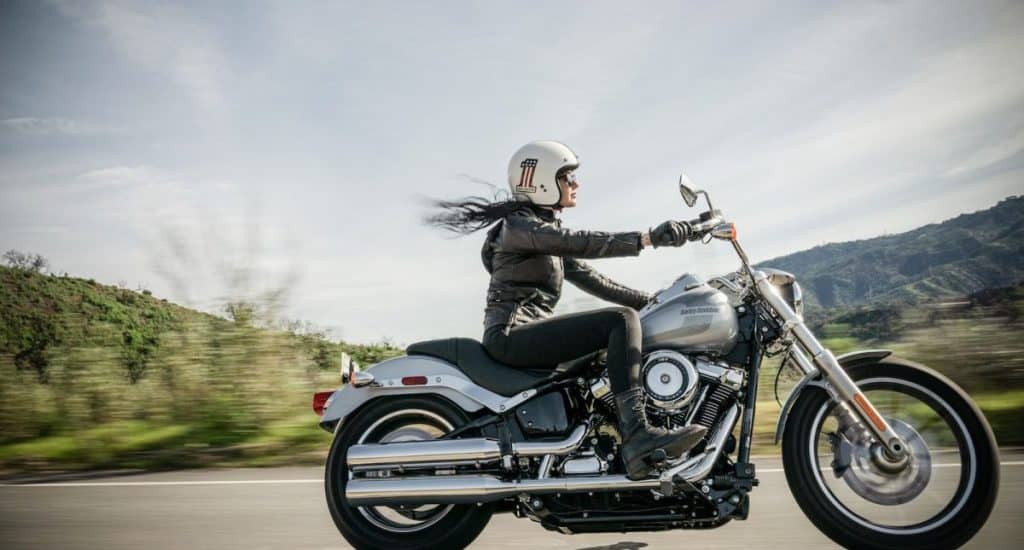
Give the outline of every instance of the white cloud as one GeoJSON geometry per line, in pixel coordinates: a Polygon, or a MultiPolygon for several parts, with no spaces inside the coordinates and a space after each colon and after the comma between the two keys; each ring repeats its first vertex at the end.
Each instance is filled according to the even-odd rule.
{"type": "Polygon", "coordinates": [[[52,0],[61,12],[87,25],[102,29],[123,56],[156,73],[166,75],[190,96],[209,115],[219,115],[227,105],[223,88],[223,78],[226,71],[226,62],[218,44],[201,20],[188,15],[174,4],[166,5],[120,1],[103,1],[81,2],[61,0],[52,0]]]}
{"type": "Polygon", "coordinates": [[[955,177],[979,171],[1011,158],[1024,151],[1024,128],[1015,134],[998,143],[981,148],[946,173],[946,177],[955,177]]]}
{"type": "Polygon", "coordinates": [[[70,227],[66,225],[26,225],[10,229],[11,233],[22,234],[38,234],[50,236],[59,236],[64,235],[71,231],[70,227]]]}
{"type": "Polygon", "coordinates": [[[64,135],[75,136],[90,135],[104,132],[109,130],[96,125],[66,118],[13,117],[0,120],[0,126],[19,133],[31,135],[64,135]]]}
{"type": "Polygon", "coordinates": [[[119,187],[152,183],[159,179],[152,169],[144,166],[113,166],[90,170],[78,175],[77,179],[80,183],[79,187],[90,188],[119,187]]]}

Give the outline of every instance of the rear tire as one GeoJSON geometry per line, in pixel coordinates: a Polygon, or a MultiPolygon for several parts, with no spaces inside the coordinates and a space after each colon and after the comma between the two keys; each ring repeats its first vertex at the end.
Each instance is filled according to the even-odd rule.
{"type": "Polygon", "coordinates": [[[784,433],[783,448],[783,463],[788,484],[799,506],[814,525],[835,542],[849,548],[893,549],[956,548],[969,541],[986,522],[995,504],[999,481],[999,460],[995,439],[985,418],[968,396],[952,382],[938,373],[916,364],[892,359],[883,362],[857,365],[848,368],[847,373],[862,388],[889,386],[912,390],[939,404],[948,423],[961,427],[956,435],[961,459],[960,485],[946,507],[929,519],[913,525],[891,526],[873,523],[844,507],[823,482],[823,476],[833,476],[827,465],[820,463],[813,447],[822,423],[821,414],[829,406],[830,396],[820,387],[808,386],[794,405],[784,433]]]}
{"type": "Polygon", "coordinates": [[[433,424],[442,431],[449,431],[469,421],[467,415],[460,409],[443,399],[420,396],[402,397],[375,400],[344,423],[334,439],[327,461],[325,473],[325,486],[328,506],[332,517],[340,532],[351,545],[360,550],[423,550],[439,548],[465,548],[476,538],[487,524],[493,512],[493,504],[439,506],[433,518],[411,527],[388,524],[386,519],[375,511],[382,507],[352,507],[345,498],[345,488],[350,476],[346,461],[347,448],[379,430],[381,419],[387,418],[397,429],[401,429],[403,420],[433,424]]]}

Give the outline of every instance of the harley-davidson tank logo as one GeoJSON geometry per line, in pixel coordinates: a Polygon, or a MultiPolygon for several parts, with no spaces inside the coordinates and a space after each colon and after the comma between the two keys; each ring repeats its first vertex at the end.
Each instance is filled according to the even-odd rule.
{"type": "Polygon", "coordinates": [[[521,168],[522,168],[520,180],[516,187],[516,192],[533,193],[537,191],[533,183],[533,179],[536,167],[538,163],[538,159],[525,159],[521,164],[521,168]]]}
{"type": "Polygon", "coordinates": [[[718,308],[705,306],[684,308],[680,310],[682,318],[681,322],[683,326],[695,331],[700,332],[708,329],[713,321],[714,315],[718,313],[718,308]]]}
{"type": "Polygon", "coordinates": [[[684,308],[680,310],[680,315],[711,314],[718,313],[719,309],[716,307],[711,307],[706,306],[702,307],[698,307],[684,308]]]}

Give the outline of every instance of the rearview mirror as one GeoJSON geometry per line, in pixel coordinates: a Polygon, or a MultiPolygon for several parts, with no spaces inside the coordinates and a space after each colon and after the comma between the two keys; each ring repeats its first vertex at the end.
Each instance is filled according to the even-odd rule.
{"type": "Polygon", "coordinates": [[[699,191],[695,190],[693,183],[685,174],[681,174],[679,180],[679,192],[687,206],[692,207],[695,205],[697,200],[699,191]]]}

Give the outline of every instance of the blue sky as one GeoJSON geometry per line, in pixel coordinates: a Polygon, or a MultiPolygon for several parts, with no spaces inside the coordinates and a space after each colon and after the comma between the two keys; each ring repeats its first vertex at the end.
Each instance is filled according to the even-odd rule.
{"type": "MultiPolygon", "coordinates": [[[[213,311],[226,299],[288,287],[280,314],[313,322],[346,339],[411,341],[450,335],[480,336],[486,275],[478,259],[482,235],[453,239],[421,225],[425,197],[453,197],[485,191],[475,178],[503,185],[507,159],[518,146],[533,139],[559,139],[582,156],[580,206],[562,216],[570,228],[640,230],[668,218],[690,218],[674,187],[683,169],[739,224],[741,239],[756,260],[823,244],[896,232],[989,206],[1024,189],[1024,3],[849,2],[717,3],[527,2],[506,3],[122,2],[4,2],[0,8],[0,248],[41,252],[59,272],[147,289],[176,301],[213,311]]],[[[724,246],[692,246],[645,252],[638,258],[596,261],[596,267],[627,284],[653,291],[687,270],[710,276],[734,269],[735,259],[724,246]]],[[[570,311],[600,305],[569,289],[561,307],[570,311]]]]}

